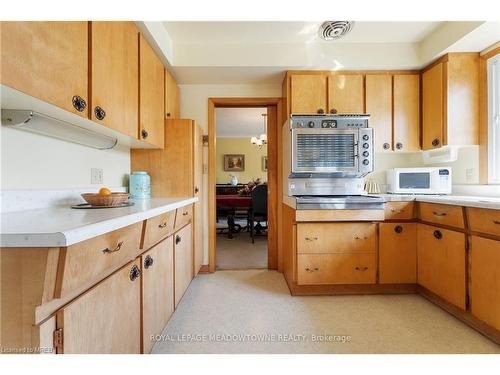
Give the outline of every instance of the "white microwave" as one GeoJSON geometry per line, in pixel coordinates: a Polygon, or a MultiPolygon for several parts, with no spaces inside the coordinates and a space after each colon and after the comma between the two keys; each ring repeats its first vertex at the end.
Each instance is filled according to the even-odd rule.
{"type": "Polygon", "coordinates": [[[450,167],[432,167],[428,168],[395,168],[387,171],[387,190],[389,193],[400,194],[451,194],[452,188],[452,171],[450,167]]]}

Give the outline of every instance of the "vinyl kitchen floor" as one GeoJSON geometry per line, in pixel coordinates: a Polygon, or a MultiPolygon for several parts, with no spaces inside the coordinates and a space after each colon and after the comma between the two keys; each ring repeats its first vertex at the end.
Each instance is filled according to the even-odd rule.
{"type": "Polygon", "coordinates": [[[273,271],[263,270],[219,271],[213,274],[200,274],[195,278],[163,332],[163,336],[154,346],[153,353],[384,353],[500,353],[500,347],[439,308],[418,295],[315,296],[301,297],[291,297],[282,274],[273,271]],[[319,341],[322,335],[349,335],[351,340],[345,342],[319,341]]]}
{"type": "Polygon", "coordinates": [[[263,236],[255,236],[255,244],[252,244],[249,232],[241,232],[234,235],[233,239],[228,239],[226,234],[218,234],[216,242],[216,267],[218,270],[227,269],[267,268],[268,255],[267,246],[267,237],[263,236]]]}

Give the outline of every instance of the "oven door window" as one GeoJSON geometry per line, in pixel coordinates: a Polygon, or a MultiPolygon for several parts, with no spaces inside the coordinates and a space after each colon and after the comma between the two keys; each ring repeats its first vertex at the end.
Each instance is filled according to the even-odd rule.
{"type": "Polygon", "coordinates": [[[399,173],[399,187],[402,189],[430,189],[430,173],[399,173]]]}
{"type": "Polygon", "coordinates": [[[357,157],[356,153],[357,147],[356,133],[350,132],[333,132],[298,132],[295,134],[294,163],[294,168],[296,172],[346,172],[357,171],[357,157]]]}

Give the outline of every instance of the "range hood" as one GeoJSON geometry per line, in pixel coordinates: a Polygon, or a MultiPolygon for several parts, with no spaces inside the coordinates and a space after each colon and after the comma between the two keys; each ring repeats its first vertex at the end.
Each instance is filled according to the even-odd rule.
{"type": "Polygon", "coordinates": [[[1,122],[2,126],[6,126],[12,128],[31,132],[71,142],[102,150],[114,148],[118,142],[117,138],[95,132],[67,122],[31,110],[9,109],[5,109],[1,108],[1,122]]]}

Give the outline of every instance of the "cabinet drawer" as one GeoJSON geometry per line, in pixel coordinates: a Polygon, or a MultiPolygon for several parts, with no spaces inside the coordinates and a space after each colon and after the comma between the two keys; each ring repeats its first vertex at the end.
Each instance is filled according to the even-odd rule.
{"type": "Polygon", "coordinates": [[[412,201],[408,202],[389,202],[385,203],[385,220],[401,220],[410,219],[414,218],[414,211],[415,203],[412,201]]]}
{"type": "Polygon", "coordinates": [[[298,254],[298,285],[329,284],[366,284],[375,283],[376,279],[376,258],[375,254],[298,254]]]}
{"type": "Polygon", "coordinates": [[[172,235],[174,230],[175,216],[175,210],[174,210],[152,218],[146,220],[145,227],[144,236],[141,248],[148,249],[170,235],[172,235]]]}
{"type": "Polygon", "coordinates": [[[175,222],[175,231],[179,230],[192,220],[193,210],[192,204],[187,206],[183,207],[177,209],[176,217],[175,222]]]}
{"type": "Polygon", "coordinates": [[[467,208],[470,229],[472,231],[495,235],[500,237],[500,210],[489,209],[473,208],[467,208]]]}
{"type": "Polygon", "coordinates": [[[376,248],[376,224],[370,223],[302,223],[297,225],[297,250],[299,254],[304,253],[374,253],[376,248]]]}
{"type": "Polygon", "coordinates": [[[61,274],[56,285],[56,298],[60,298],[72,290],[86,286],[91,286],[122,266],[127,262],[133,260],[139,253],[140,240],[142,228],[142,221],[137,223],[120,229],[76,244],[63,249],[61,255],[59,262],[59,269],[61,274]]]}
{"type": "Polygon", "coordinates": [[[461,206],[448,205],[431,203],[420,203],[419,206],[420,215],[420,219],[427,222],[439,224],[446,225],[459,228],[464,228],[464,224],[463,211],[461,206]]]}

